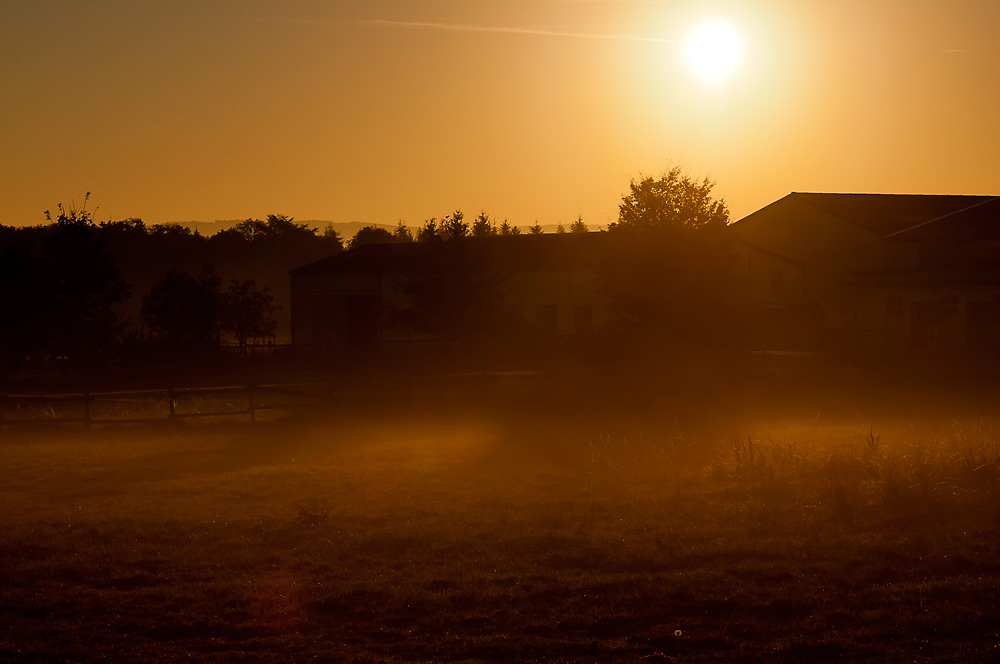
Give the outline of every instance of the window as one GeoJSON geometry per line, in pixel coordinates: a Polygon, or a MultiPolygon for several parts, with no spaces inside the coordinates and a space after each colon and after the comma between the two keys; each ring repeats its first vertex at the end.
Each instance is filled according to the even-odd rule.
{"type": "Polygon", "coordinates": [[[774,270],[770,272],[770,287],[772,291],[779,292],[784,291],[784,273],[779,270],[774,270]]]}

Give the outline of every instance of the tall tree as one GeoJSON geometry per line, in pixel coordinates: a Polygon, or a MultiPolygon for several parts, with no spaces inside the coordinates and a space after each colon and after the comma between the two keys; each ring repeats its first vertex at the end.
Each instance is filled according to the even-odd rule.
{"type": "Polygon", "coordinates": [[[464,220],[464,213],[458,208],[452,215],[445,217],[441,225],[440,232],[445,239],[459,239],[465,237],[469,231],[469,225],[464,220]]]}
{"type": "MultiPolygon", "coordinates": [[[[50,288],[41,295],[45,302],[45,336],[49,352],[73,358],[88,358],[110,350],[123,329],[114,308],[128,298],[130,286],[121,275],[117,261],[106,247],[106,237],[93,222],[93,214],[85,209],[88,193],[81,208],[59,206],[59,212],[44,246],[44,252],[49,263],[47,280],[50,288]]],[[[46,210],[46,216],[51,222],[51,217],[46,210]]]]}
{"type": "Polygon", "coordinates": [[[226,291],[221,297],[220,327],[222,331],[231,333],[236,340],[242,357],[246,358],[248,345],[260,339],[273,338],[278,326],[274,316],[277,307],[268,287],[258,289],[254,280],[233,280],[226,291]]]}
{"type": "Polygon", "coordinates": [[[325,244],[331,251],[335,253],[343,250],[343,240],[339,232],[334,228],[332,223],[329,223],[325,228],[321,237],[325,244]]]}
{"type": "Polygon", "coordinates": [[[436,218],[430,218],[424,222],[417,235],[417,241],[422,242],[427,242],[436,241],[441,239],[436,218]]]}
{"type": "Polygon", "coordinates": [[[510,224],[506,218],[501,224],[498,230],[498,234],[502,236],[507,236],[520,235],[521,233],[520,229],[516,226],[510,224]]]}
{"type": "Polygon", "coordinates": [[[483,210],[474,221],[472,228],[472,236],[479,238],[488,237],[497,234],[497,230],[495,225],[486,213],[483,210]]]}
{"type": "Polygon", "coordinates": [[[0,370],[16,370],[26,358],[50,353],[52,302],[56,284],[51,261],[37,251],[33,245],[23,237],[7,242],[0,252],[0,290],[4,295],[3,316],[0,316],[0,370]]]}
{"type": "Polygon", "coordinates": [[[221,281],[210,268],[206,268],[198,278],[175,270],[170,270],[163,279],[156,283],[143,299],[141,315],[156,339],[174,351],[194,350],[201,351],[218,348],[220,340],[221,281]]]}
{"type": "Polygon", "coordinates": [[[297,241],[314,239],[316,235],[316,229],[312,229],[306,223],[296,223],[292,217],[279,214],[268,214],[265,220],[255,219],[247,219],[234,225],[232,229],[250,243],[266,242],[273,245],[277,243],[288,244],[297,241]]]}
{"type": "Polygon", "coordinates": [[[401,218],[398,222],[393,234],[394,239],[399,242],[411,242],[414,240],[412,232],[410,230],[401,218]]]}
{"type": "Polygon", "coordinates": [[[630,193],[624,196],[619,208],[619,219],[616,225],[624,229],[647,231],[665,231],[683,229],[716,228],[729,224],[729,212],[724,200],[712,198],[712,193],[715,183],[706,178],[700,181],[688,177],[679,167],[674,167],[657,179],[647,176],[630,182],[630,193]]]}
{"type": "Polygon", "coordinates": [[[571,233],[585,233],[589,232],[588,226],[583,220],[581,214],[576,221],[571,225],[570,230],[571,233]]]}
{"type": "Polygon", "coordinates": [[[349,248],[353,249],[368,244],[390,243],[394,241],[394,237],[392,233],[386,229],[375,225],[367,225],[359,229],[349,242],[349,248]]]}

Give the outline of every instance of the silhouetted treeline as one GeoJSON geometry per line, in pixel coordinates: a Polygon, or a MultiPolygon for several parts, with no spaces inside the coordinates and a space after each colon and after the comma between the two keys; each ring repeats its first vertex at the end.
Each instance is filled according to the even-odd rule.
{"type": "MultiPolygon", "coordinates": [[[[289,329],[288,270],[344,250],[344,242],[331,225],[322,232],[281,214],[246,220],[208,237],[179,224],[148,225],[138,218],[97,222],[86,209],[58,207],[58,214],[42,227],[0,227],[0,286],[7,301],[6,314],[0,321],[0,366],[8,371],[30,361],[53,359],[90,366],[144,353],[171,362],[216,352],[226,340],[244,352],[255,341],[273,339],[279,329],[289,329]]],[[[734,336],[735,308],[729,279],[728,209],[710,195],[714,183],[693,181],[675,168],[658,179],[647,177],[633,182],[620,207],[618,220],[604,233],[597,259],[584,268],[595,273],[614,318],[612,329],[601,330],[604,354],[616,355],[701,346],[716,347],[734,336]]],[[[504,281],[518,269],[507,262],[522,259],[520,231],[505,220],[499,224],[482,211],[471,223],[460,209],[441,218],[430,218],[413,231],[401,220],[393,230],[366,225],[347,243],[352,252],[368,245],[412,243],[420,258],[399,283],[407,306],[385,307],[386,324],[476,352],[544,346],[547,338],[555,339],[555,304],[548,320],[541,309],[530,316],[512,310],[504,281]],[[539,323],[549,320],[553,329],[539,334],[539,323]]],[[[587,325],[589,311],[584,311],[571,343],[586,339],[590,351],[599,347],[587,325]]],[[[581,217],[570,226],[568,235],[589,235],[587,226],[581,217]]],[[[539,236],[542,227],[536,222],[528,233],[539,236]]]]}
{"type": "MultiPolygon", "coordinates": [[[[415,234],[401,219],[393,231],[379,226],[369,225],[363,227],[347,242],[347,248],[355,248],[368,244],[411,242],[431,242],[468,237],[482,238],[496,236],[515,236],[521,234],[521,230],[505,219],[499,224],[483,210],[470,225],[461,209],[457,209],[452,213],[439,219],[435,217],[426,220],[417,228],[415,234]]],[[[573,225],[576,232],[586,232],[587,228],[581,219],[573,225]]],[[[541,226],[537,224],[532,228],[531,233],[541,233],[541,226]]]]}
{"type": "Polygon", "coordinates": [[[0,319],[0,362],[5,369],[15,369],[25,358],[49,356],[91,360],[107,357],[114,349],[124,330],[124,324],[115,309],[129,297],[130,287],[108,245],[107,238],[85,215],[67,214],[61,210],[57,220],[45,227],[23,229],[3,228],[0,232],[0,291],[5,303],[4,314],[0,319]]]}
{"type": "Polygon", "coordinates": [[[331,228],[322,233],[281,214],[243,221],[208,238],[179,224],[146,225],[141,219],[96,222],[89,210],[59,206],[55,217],[46,212],[48,224],[30,227],[0,227],[0,289],[6,302],[5,314],[0,320],[0,369],[10,372],[30,360],[36,362],[55,359],[78,365],[105,364],[138,349],[155,353],[194,354],[219,347],[224,338],[245,349],[248,343],[274,336],[282,315],[287,316],[287,270],[343,249],[341,239],[331,228]]]}

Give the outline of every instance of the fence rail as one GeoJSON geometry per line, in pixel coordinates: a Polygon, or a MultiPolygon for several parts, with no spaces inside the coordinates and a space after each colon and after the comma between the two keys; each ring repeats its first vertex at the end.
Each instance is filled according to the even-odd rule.
{"type": "Polygon", "coordinates": [[[324,383],[288,383],[284,384],[254,384],[231,386],[167,388],[121,391],[42,394],[0,394],[0,427],[24,424],[52,423],[65,424],[135,424],[167,420],[177,421],[192,418],[247,418],[254,423],[262,411],[286,411],[314,406],[330,387],[324,383]]]}

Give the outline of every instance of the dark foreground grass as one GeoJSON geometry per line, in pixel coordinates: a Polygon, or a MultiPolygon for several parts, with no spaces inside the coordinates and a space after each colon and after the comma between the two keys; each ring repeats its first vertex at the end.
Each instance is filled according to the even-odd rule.
{"type": "Polygon", "coordinates": [[[452,419],[449,424],[409,421],[377,426],[146,430],[4,434],[0,498],[0,661],[428,661],[671,662],[998,661],[1000,606],[1000,452],[987,426],[954,423],[934,428],[772,422],[766,429],[732,426],[732,437],[697,437],[666,429],[630,437],[609,431],[561,438],[452,419]]]}

